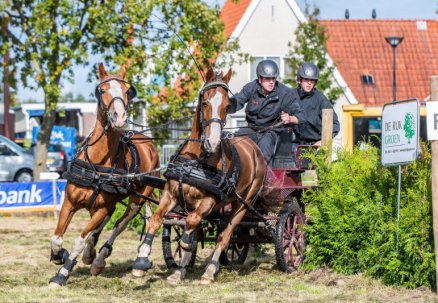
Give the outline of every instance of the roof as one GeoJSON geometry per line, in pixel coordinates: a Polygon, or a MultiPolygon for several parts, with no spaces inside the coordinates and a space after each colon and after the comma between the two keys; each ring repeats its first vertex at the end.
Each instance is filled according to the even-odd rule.
{"type": "Polygon", "coordinates": [[[422,101],[428,99],[430,95],[430,76],[438,74],[438,47],[436,43],[438,39],[438,21],[434,20],[320,20],[325,27],[328,38],[327,48],[328,53],[342,75],[345,81],[359,102],[369,106],[379,106],[393,99],[393,55],[391,47],[384,38],[388,36],[403,36],[404,40],[396,49],[396,100],[402,100],[412,98],[418,98],[422,101]],[[361,75],[373,75],[374,85],[362,84],[361,75]]]}
{"type": "Polygon", "coordinates": [[[232,0],[226,0],[221,10],[220,17],[224,23],[225,27],[224,34],[226,38],[230,37],[238,25],[243,15],[251,2],[251,0],[241,0],[236,3],[232,0]]]}
{"type": "MultiPolygon", "coordinates": [[[[224,34],[226,38],[238,38],[249,21],[261,0],[240,0],[236,2],[235,0],[226,0],[221,10],[220,18],[224,23],[225,27],[224,34]]],[[[355,104],[358,102],[347,85],[341,74],[336,68],[334,71],[334,78],[339,85],[344,88],[344,94],[350,104],[355,104]]],[[[299,22],[307,22],[306,18],[298,6],[295,0],[285,0],[295,15],[299,22]]],[[[287,20],[284,26],[288,26],[287,20]]],[[[331,61],[329,54],[328,58],[331,63],[331,61]]]]}

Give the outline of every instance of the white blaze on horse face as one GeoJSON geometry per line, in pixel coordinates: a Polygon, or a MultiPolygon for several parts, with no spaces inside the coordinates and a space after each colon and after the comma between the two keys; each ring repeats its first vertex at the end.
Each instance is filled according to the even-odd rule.
{"type": "MultiPolygon", "coordinates": [[[[220,123],[216,122],[212,122],[211,124],[210,122],[210,133],[208,138],[207,139],[209,143],[211,149],[210,152],[215,152],[220,142],[221,132],[221,127],[220,123]]],[[[210,102],[212,110],[212,119],[221,119],[219,116],[219,109],[223,101],[223,96],[220,92],[216,92],[216,93],[213,98],[211,98],[209,102],[210,102]]]]}
{"type": "Polygon", "coordinates": [[[114,98],[118,97],[122,99],[122,100],[118,99],[114,100],[113,107],[114,109],[111,114],[112,114],[114,118],[114,113],[116,113],[117,114],[116,119],[113,120],[114,126],[117,127],[123,127],[126,121],[127,116],[126,115],[125,107],[123,102],[123,94],[122,90],[121,85],[118,81],[112,80],[113,81],[109,81],[110,87],[109,92],[113,99],[114,98]]]}

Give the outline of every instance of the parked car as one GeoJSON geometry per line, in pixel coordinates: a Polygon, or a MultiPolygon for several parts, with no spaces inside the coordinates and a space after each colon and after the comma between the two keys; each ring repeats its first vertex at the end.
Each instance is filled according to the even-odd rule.
{"type": "Polygon", "coordinates": [[[13,181],[20,182],[31,182],[33,179],[33,173],[32,169],[34,164],[34,158],[32,154],[26,151],[16,143],[5,137],[0,135],[0,181],[13,182],[13,181]]]}
{"type": "Polygon", "coordinates": [[[62,173],[67,170],[67,158],[66,153],[62,145],[51,145],[50,144],[46,163],[47,165],[48,171],[53,172],[58,172],[62,177],[62,173]]]}

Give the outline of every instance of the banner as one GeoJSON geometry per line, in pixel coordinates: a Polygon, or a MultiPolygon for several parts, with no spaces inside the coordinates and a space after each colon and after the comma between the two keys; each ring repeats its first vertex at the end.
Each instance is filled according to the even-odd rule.
{"type": "Polygon", "coordinates": [[[53,192],[56,191],[56,203],[57,209],[62,204],[64,197],[64,192],[67,181],[65,180],[56,180],[55,183],[55,189],[52,181],[22,183],[0,183],[0,212],[37,211],[42,211],[53,210],[55,206],[53,192]]]}
{"type": "MultiPolygon", "coordinates": [[[[71,159],[75,153],[76,143],[76,128],[72,127],[61,126],[55,125],[52,130],[50,140],[50,145],[62,145],[64,148],[66,154],[67,160],[71,160],[71,159]]],[[[40,128],[40,126],[35,126],[32,131],[32,144],[35,144],[40,128]]]]}

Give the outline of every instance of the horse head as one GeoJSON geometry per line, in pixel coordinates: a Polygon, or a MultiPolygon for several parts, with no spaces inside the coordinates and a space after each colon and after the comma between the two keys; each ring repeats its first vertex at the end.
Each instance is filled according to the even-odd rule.
{"type": "Polygon", "coordinates": [[[206,82],[200,92],[199,102],[198,106],[199,118],[202,128],[203,149],[208,153],[215,153],[217,150],[220,143],[222,130],[226,121],[226,116],[230,107],[230,101],[228,95],[228,84],[231,77],[231,68],[224,77],[222,73],[216,73],[210,68],[206,75],[206,82]]]}
{"type": "Polygon", "coordinates": [[[99,83],[96,88],[95,95],[98,101],[98,108],[107,120],[111,127],[115,129],[120,129],[126,124],[127,116],[128,104],[137,94],[136,89],[125,80],[125,65],[122,65],[119,74],[115,75],[110,75],[105,69],[104,65],[101,62],[98,69],[99,83]]]}

